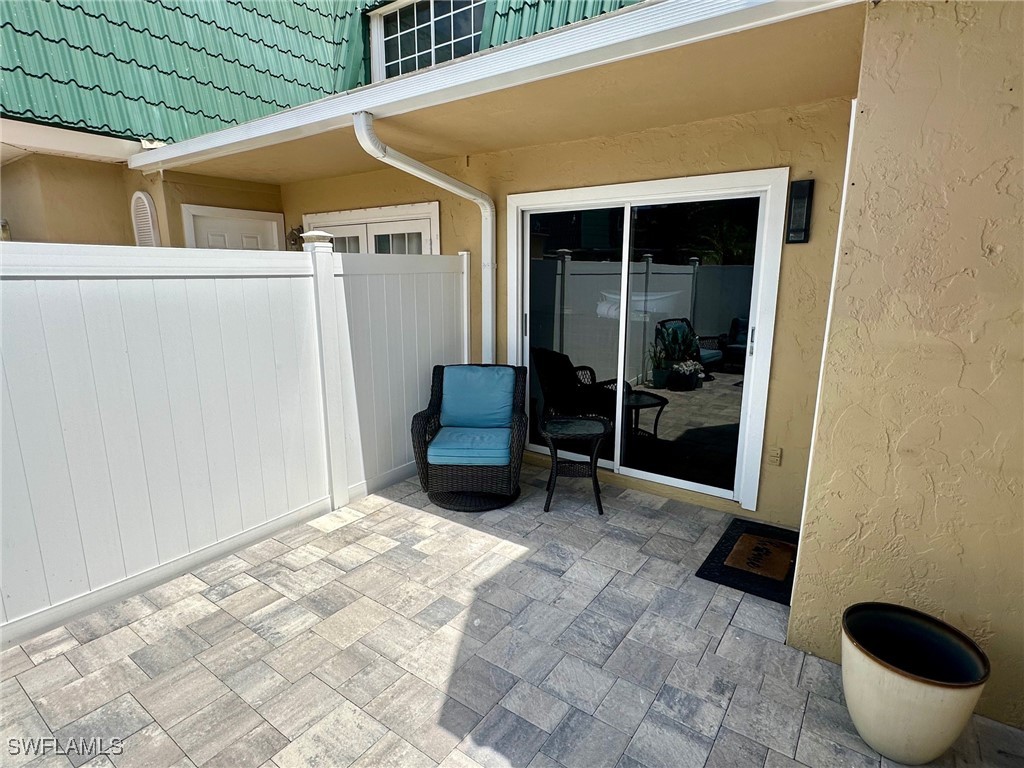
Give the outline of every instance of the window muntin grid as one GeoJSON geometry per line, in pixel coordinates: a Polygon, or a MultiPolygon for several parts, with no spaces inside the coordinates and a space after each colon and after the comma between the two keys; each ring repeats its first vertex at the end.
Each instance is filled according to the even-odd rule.
{"type": "Polygon", "coordinates": [[[485,0],[421,0],[382,15],[384,76],[388,78],[461,57],[480,50],[485,0]]]}
{"type": "Polygon", "coordinates": [[[334,248],[334,252],[339,253],[360,253],[360,240],[359,236],[336,236],[333,238],[334,248]]]}
{"type": "Polygon", "coordinates": [[[406,232],[404,233],[390,233],[374,235],[374,253],[383,254],[423,254],[422,234],[418,232],[406,232]]]}

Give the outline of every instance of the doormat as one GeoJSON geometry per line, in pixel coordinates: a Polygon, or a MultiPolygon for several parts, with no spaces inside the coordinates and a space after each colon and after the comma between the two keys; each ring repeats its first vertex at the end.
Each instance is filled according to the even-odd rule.
{"type": "Polygon", "coordinates": [[[737,519],[732,522],[696,573],[697,577],[734,588],[788,606],[792,591],[798,536],[796,532],[758,523],[737,519]]]}

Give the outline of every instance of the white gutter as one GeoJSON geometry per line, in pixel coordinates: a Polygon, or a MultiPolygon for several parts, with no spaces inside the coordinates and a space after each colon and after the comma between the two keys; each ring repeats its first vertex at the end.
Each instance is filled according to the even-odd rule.
{"type": "Polygon", "coordinates": [[[374,116],[365,110],[352,115],[356,136],[361,147],[371,156],[400,170],[477,204],[481,213],[481,257],[482,327],[481,360],[485,363],[494,363],[496,312],[495,289],[495,253],[496,239],[495,204],[489,196],[477,189],[438,171],[382,143],[376,135],[374,129],[374,116]]]}
{"type": "Polygon", "coordinates": [[[576,71],[730,34],[859,2],[864,0],[665,0],[651,1],[418,72],[380,82],[236,126],[135,155],[129,161],[129,167],[146,171],[176,168],[352,126],[352,114],[370,110],[378,119],[399,115],[576,71]]]}

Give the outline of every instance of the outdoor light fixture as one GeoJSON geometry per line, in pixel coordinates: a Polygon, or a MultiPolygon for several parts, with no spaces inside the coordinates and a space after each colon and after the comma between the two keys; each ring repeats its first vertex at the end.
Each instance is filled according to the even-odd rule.
{"type": "Polygon", "coordinates": [[[814,179],[791,182],[790,189],[788,219],[785,243],[808,243],[810,236],[810,218],[813,194],[814,179]]]}
{"type": "Polygon", "coordinates": [[[286,242],[289,250],[297,251],[301,251],[303,247],[301,236],[303,233],[303,226],[297,226],[288,231],[286,238],[286,242]]]}

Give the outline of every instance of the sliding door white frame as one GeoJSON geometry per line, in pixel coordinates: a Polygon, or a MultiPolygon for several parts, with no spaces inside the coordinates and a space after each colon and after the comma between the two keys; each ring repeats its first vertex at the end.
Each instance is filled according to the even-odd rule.
{"type": "MultiPolygon", "coordinates": [[[[745,509],[756,510],[763,442],[771,357],[789,175],[788,167],[760,170],[511,195],[507,199],[507,269],[508,291],[507,330],[507,359],[510,364],[528,364],[528,307],[523,298],[529,284],[529,265],[525,247],[529,237],[525,230],[526,214],[573,209],[622,207],[626,210],[621,295],[627,296],[630,210],[631,206],[756,196],[760,203],[750,315],[750,326],[735,483],[732,491],[670,478],[620,466],[620,424],[617,424],[615,470],[620,473],[737,501],[745,509]]],[[[625,313],[620,313],[618,373],[621,379],[624,363],[625,313]]]]}

